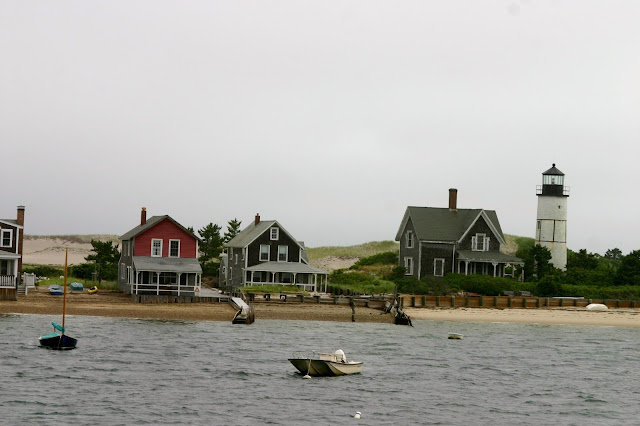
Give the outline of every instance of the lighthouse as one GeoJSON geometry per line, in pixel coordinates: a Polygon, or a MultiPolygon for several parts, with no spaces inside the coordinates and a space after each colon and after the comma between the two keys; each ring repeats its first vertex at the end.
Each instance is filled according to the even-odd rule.
{"type": "Polygon", "coordinates": [[[553,164],[551,168],[542,174],[543,178],[542,185],[537,185],[536,192],[538,200],[536,231],[536,243],[547,248],[550,252],[552,257],[551,262],[555,268],[566,270],[567,260],[567,246],[566,242],[567,232],[567,203],[569,195],[569,187],[564,186],[564,174],[553,164]]]}

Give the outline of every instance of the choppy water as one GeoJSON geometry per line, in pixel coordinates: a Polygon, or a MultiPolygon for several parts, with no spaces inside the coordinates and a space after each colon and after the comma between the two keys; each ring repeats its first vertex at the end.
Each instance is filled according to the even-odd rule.
{"type": "Polygon", "coordinates": [[[78,349],[64,353],[38,348],[37,337],[50,331],[51,316],[32,315],[0,315],[0,345],[0,424],[76,424],[109,425],[157,424],[234,425],[278,424],[292,425],[377,424],[401,425],[418,424],[545,424],[640,424],[640,410],[638,333],[635,329],[596,327],[415,321],[414,327],[380,324],[259,320],[249,327],[221,322],[166,321],[85,317],[67,317],[70,334],[79,339],[78,349]],[[330,350],[342,348],[349,358],[364,361],[363,375],[303,380],[287,359],[294,351],[330,350]],[[464,333],[464,340],[447,340],[448,332],[464,333]],[[363,417],[356,421],[352,416],[358,410],[363,417]]]}

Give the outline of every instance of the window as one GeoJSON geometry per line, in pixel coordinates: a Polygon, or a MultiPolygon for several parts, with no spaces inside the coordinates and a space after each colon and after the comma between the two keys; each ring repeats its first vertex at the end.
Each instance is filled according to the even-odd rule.
{"type": "Polygon", "coordinates": [[[121,275],[121,279],[123,279],[123,281],[126,277],[126,265],[123,263],[121,263],[120,266],[121,275]]]}
{"type": "Polygon", "coordinates": [[[235,264],[238,264],[238,254],[235,254],[235,264]]]}
{"type": "Polygon", "coordinates": [[[278,245],[278,261],[281,262],[287,262],[288,260],[288,246],[284,245],[280,245],[279,247],[278,245]]]}
{"type": "Polygon", "coordinates": [[[270,259],[270,246],[268,245],[261,245],[260,248],[260,261],[269,261],[270,259]]]}
{"type": "Polygon", "coordinates": [[[278,240],[279,236],[279,229],[276,227],[274,227],[270,229],[270,239],[273,240],[278,240]]]}
{"type": "Polygon", "coordinates": [[[169,257],[180,257],[180,240],[170,240],[169,257]]]}
{"type": "Polygon", "coordinates": [[[441,258],[438,258],[434,259],[434,276],[443,276],[444,274],[444,269],[445,259],[441,258]]]}
{"type": "Polygon", "coordinates": [[[413,275],[413,258],[411,257],[405,257],[404,260],[405,271],[405,275],[413,275]]]}
{"type": "Polygon", "coordinates": [[[123,256],[127,256],[129,255],[128,250],[129,252],[129,242],[128,240],[124,240],[123,242],[122,240],[122,254],[123,256]]]}
{"type": "Polygon", "coordinates": [[[1,231],[1,242],[0,242],[2,247],[11,247],[12,245],[12,241],[13,231],[10,229],[5,229],[1,231]]]}
{"type": "Polygon", "coordinates": [[[488,237],[483,233],[477,233],[476,235],[472,237],[472,251],[489,251],[489,246],[490,238],[488,237]]]}
{"type": "Polygon", "coordinates": [[[177,274],[172,272],[161,272],[159,278],[159,284],[169,285],[172,284],[177,284],[177,274]]]}
{"type": "Polygon", "coordinates": [[[406,236],[406,248],[413,248],[414,244],[413,243],[413,232],[411,231],[407,231],[406,236]]]}
{"type": "Polygon", "coordinates": [[[151,246],[152,246],[151,255],[153,257],[161,257],[162,255],[162,240],[160,239],[152,239],[151,246]]]}

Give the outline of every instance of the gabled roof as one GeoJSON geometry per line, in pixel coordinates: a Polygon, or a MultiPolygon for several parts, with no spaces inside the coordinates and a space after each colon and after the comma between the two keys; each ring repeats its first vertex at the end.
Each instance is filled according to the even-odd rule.
{"type": "Polygon", "coordinates": [[[399,241],[409,219],[410,218],[416,233],[416,237],[421,241],[454,242],[458,242],[463,238],[478,219],[482,217],[493,231],[502,244],[506,243],[495,211],[491,210],[475,209],[462,209],[452,210],[448,208],[440,208],[408,206],[396,236],[396,241],[399,241]]]}
{"type": "Polygon", "coordinates": [[[284,227],[274,220],[264,220],[266,221],[261,221],[256,225],[254,221],[244,229],[225,245],[226,247],[237,248],[244,248],[269,229],[275,225],[277,225],[281,232],[283,232],[287,235],[301,247],[304,249],[304,246],[291,235],[284,227]]]}
{"type": "Polygon", "coordinates": [[[17,220],[13,219],[0,219],[0,223],[1,222],[14,227],[23,228],[23,226],[19,225],[18,226],[17,220]]]}
{"type": "Polygon", "coordinates": [[[144,225],[139,225],[129,231],[120,237],[121,240],[129,240],[146,231],[166,219],[170,220],[173,223],[185,232],[197,240],[200,240],[195,235],[172,218],[168,215],[163,215],[161,216],[154,216],[148,219],[144,225]]]}

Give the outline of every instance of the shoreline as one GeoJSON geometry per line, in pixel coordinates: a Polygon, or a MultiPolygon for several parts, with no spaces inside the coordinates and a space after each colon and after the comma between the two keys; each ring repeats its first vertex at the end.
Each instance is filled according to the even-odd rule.
{"type": "MultiPolygon", "coordinates": [[[[562,308],[511,308],[507,309],[458,307],[460,308],[405,308],[404,312],[414,321],[440,321],[514,323],[597,326],[640,328],[640,309],[611,309],[601,312],[588,311],[583,308],[566,307],[562,308]]],[[[95,294],[71,292],[67,294],[67,315],[77,315],[111,317],[198,321],[231,321],[237,311],[227,303],[164,303],[142,304],[131,301],[129,295],[114,291],[102,290],[95,294]]],[[[254,303],[257,322],[262,319],[282,320],[351,322],[352,318],[351,308],[347,305],[271,302],[254,303]]],[[[61,315],[62,305],[61,296],[51,296],[45,288],[30,291],[27,297],[20,296],[18,301],[0,301],[0,314],[26,314],[61,315]]],[[[376,309],[357,307],[354,322],[393,323],[393,317],[376,309]]]]}

